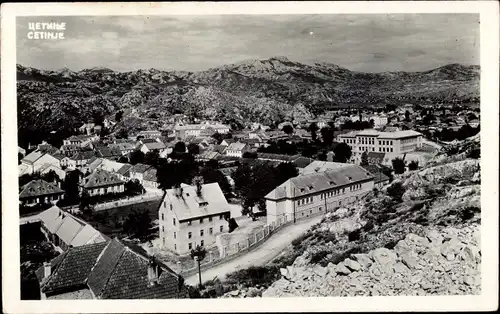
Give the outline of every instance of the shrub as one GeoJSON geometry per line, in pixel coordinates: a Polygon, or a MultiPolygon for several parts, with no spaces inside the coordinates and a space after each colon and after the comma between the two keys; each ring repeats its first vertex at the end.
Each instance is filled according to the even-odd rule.
{"type": "Polygon", "coordinates": [[[372,220],[369,220],[365,225],[363,228],[364,231],[370,231],[374,228],[374,224],[372,220]]]}
{"type": "Polygon", "coordinates": [[[410,211],[418,211],[424,207],[425,205],[425,203],[416,203],[411,207],[410,211]]]}
{"type": "Polygon", "coordinates": [[[470,158],[476,159],[480,158],[480,149],[478,148],[474,148],[476,149],[471,149],[469,152],[468,150],[467,157],[470,158]]]}
{"type": "Polygon", "coordinates": [[[391,241],[385,244],[384,247],[391,250],[392,249],[395,247],[398,241],[392,240],[394,241],[391,241]]]}
{"type": "Polygon", "coordinates": [[[465,221],[470,219],[474,217],[475,213],[480,213],[480,208],[474,206],[471,206],[464,208],[460,214],[460,217],[462,221],[465,221]]]}
{"type": "Polygon", "coordinates": [[[414,160],[410,162],[408,166],[408,169],[411,170],[417,170],[419,165],[418,161],[414,160]]]}
{"type": "Polygon", "coordinates": [[[353,231],[348,234],[348,240],[351,242],[360,240],[361,234],[361,230],[358,229],[358,230],[353,231]]]}
{"type": "Polygon", "coordinates": [[[328,251],[323,250],[321,251],[316,252],[311,255],[311,259],[310,262],[314,264],[317,264],[324,260],[329,253],[328,251]]]}
{"type": "Polygon", "coordinates": [[[311,234],[310,233],[306,233],[293,240],[292,243],[293,247],[297,247],[298,246],[305,240],[311,236],[311,234]]]}
{"type": "Polygon", "coordinates": [[[239,270],[229,274],[226,276],[226,280],[227,284],[237,284],[241,285],[245,287],[249,287],[257,285],[257,284],[266,286],[279,279],[281,275],[280,274],[279,267],[272,265],[270,266],[252,266],[246,269],[239,270]]]}
{"type": "Polygon", "coordinates": [[[403,186],[401,182],[396,182],[387,188],[387,194],[394,200],[398,202],[400,202],[405,191],[405,189],[403,186]]]}

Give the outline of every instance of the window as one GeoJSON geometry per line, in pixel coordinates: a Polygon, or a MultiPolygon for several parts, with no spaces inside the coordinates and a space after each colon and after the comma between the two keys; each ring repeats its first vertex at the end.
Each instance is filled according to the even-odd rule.
{"type": "Polygon", "coordinates": [[[177,246],[178,245],[174,244],[174,250],[177,250],[177,246]]]}
{"type": "Polygon", "coordinates": [[[190,226],[192,225],[192,221],[190,219],[188,222],[187,220],[187,225],[190,226]]]}
{"type": "Polygon", "coordinates": [[[204,231],[202,228],[200,231],[200,236],[204,236],[204,231]]]}
{"type": "Polygon", "coordinates": [[[204,218],[200,218],[200,223],[201,225],[204,221],[204,218]]]}
{"type": "Polygon", "coordinates": [[[174,232],[173,235],[174,239],[176,239],[176,232],[174,232]]]}
{"type": "Polygon", "coordinates": [[[322,207],[319,207],[319,211],[323,210],[322,209],[322,207]]]}
{"type": "Polygon", "coordinates": [[[212,235],[213,233],[213,228],[209,228],[209,234],[212,235]]]}
{"type": "Polygon", "coordinates": [[[201,246],[203,247],[204,245],[204,240],[201,240],[200,245],[201,246]]]}
{"type": "Polygon", "coordinates": [[[174,217],[173,219],[173,225],[175,226],[176,225],[176,221],[174,217]]]}
{"type": "Polygon", "coordinates": [[[224,231],[223,230],[223,226],[220,226],[220,232],[224,231]]]}
{"type": "Polygon", "coordinates": [[[191,239],[192,237],[192,232],[188,232],[188,239],[191,239]]]}
{"type": "Polygon", "coordinates": [[[345,188],[343,188],[342,193],[345,193],[345,188]]]}
{"type": "Polygon", "coordinates": [[[188,243],[188,249],[191,250],[192,248],[192,243],[188,243]]]}
{"type": "Polygon", "coordinates": [[[221,215],[219,216],[220,220],[223,220],[223,215],[221,215]]]}
{"type": "Polygon", "coordinates": [[[164,226],[162,226],[162,232],[164,232],[164,226]]]}
{"type": "Polygon", "coordinates": [[[163,218],[161,218],[163,222],[164,220],[164,215],[163,212],[161,217],[163,218]]]}
{"type": "Polygon", "coordinates": [[[209,222],[212,222],[212,217],[210,217],[208,218],[209,222]]]}
{"type": "Polygon", "coordinates": [[[166,208],[166,202],[162,203],[164,204],[164,208],[166,208]]]}

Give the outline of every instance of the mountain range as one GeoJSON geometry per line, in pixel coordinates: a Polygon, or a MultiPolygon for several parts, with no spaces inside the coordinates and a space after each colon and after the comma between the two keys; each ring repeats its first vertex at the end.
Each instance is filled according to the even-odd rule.
{"type": "Polygon", "coordinates": [[[65,68],[55,71],[49,71],[17,65],[18,126],[21,131],[40,132],[77,127],[97,115],[114,117],[114,113],[120,110],[124,111],[124,118],[121,127],[131,127],[160,126],[167,116],[177,113],[184,113],[203,118],[216,119],[237,127],[253,121],[268,124],[275,124],[287,119],[313,116],[326,110],[347,105],[403,104],[407,102],[430,103],[479,103],[480,66],[451,64],[423,72],[395,72],[367,73],[352,71],[331,63],[305,64],[291,61],[285,57],[274,57],[266,60],[250,60],[196,72],[176,71],[164,71],[153,69],[124,72],[117,72],[105,67],[98,67],[76,71],[65,68]]]}

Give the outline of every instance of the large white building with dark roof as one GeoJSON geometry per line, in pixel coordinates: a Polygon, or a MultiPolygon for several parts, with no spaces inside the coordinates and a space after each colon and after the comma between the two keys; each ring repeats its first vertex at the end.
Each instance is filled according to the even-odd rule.
{"type": "Polygon", "coordinates": [[[197,186],[182,185],[181,187],[167,190],[160,205],[159,212],[159,232],[163,247],[180,255],[189,254],[197,245],[209,247],[215,244],[216,234],[228,231],[228,221],[225,219],[230,217],[230,209],[226,199],[217,183],[208,183],[200,186],[200,191],[197,186]]]}
{"type": "Polygon", "coordinates": [[[338,207],[354,202],[374,188],[374,179],[373,175],[358,165],[347,165],[344,167],[340,167],[326,170],[322,172],[315,172],[295,177],[288,180],[276,188],[265,196],[267,209],[267,223],[286,222],[304,218],[327,211],[331,211],[338,207]]]}

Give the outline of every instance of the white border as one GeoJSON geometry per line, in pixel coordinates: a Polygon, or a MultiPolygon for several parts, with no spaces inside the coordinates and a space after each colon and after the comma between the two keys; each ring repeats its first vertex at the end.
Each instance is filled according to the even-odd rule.
{"type": "Polygon", "coordinates": [[[8,313],[57,313],[119,312],[123,313],[144,312],[236,312],[287,311],[291,312],[320,311],[440,311],[458,310],[463,311],[494,310],[498,307],[498,152],[499,100],[498,96],[499,76],[498,68],[499,52],[499,7],[497,1],[461,1],[381,2],[304,2],[178,3],[86,3],[1,4],[1,54],[2,110],[1,118],[2,152],[2,241],[3,261],[2,266],[3,310],[8,313]],[[184,15],[231,14],[329,14],[345,13],[480,13],[481,24],[480,28],[481,94],[482,200],[482,294],[478,296],[393,297],[299,298],[280,298],[188,300],[76,301],[20,301],[19,239],[16,171],[17,167],[16,86],[16,39],[15,16],[114,15],[184,15]]]}

